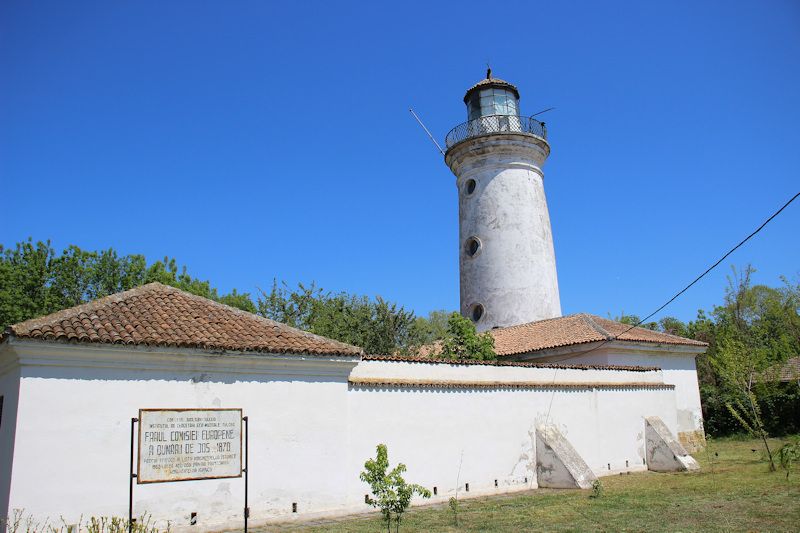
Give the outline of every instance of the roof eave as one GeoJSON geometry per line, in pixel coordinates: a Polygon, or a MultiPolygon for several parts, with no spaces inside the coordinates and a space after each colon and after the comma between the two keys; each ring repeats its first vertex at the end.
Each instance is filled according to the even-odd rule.
{"type": "Polygon", "coordinates": [[[233,349],[218,347],[182,346],[167,344],[136,344],[93,342],[85,342],[70,340],[21,337],[11,333],[0,340],[0,344],[4,343],[10,346],[41,346],[49,348],[58,347],[70,349],[101,350],[126,350],[136,352],[172,353],[211,356],[290,357],[296,357],[333,358],[357,362],[362,359],[363,353],[351,353],[331,351],[305,351],[277,350],[233,349]]]}
{"type": "Polygon", "coordinates": [[[708,345],[703,346],[690,344],[673,344],[638,341],[617,340],[608,341],[599,341],[545,348],[534,350],[504,354],[500,357],[507,358],[516,358],[520,360],[526,356],[531,356],[530,359],[554,356],[565,356],[576,357],[591,352],[603,353],[612,350],[620,352],[655,352],[661,354],[691,355],[696,356],[706,352],[708,345]]]}
{"type": "Polygon", "coordinates": [[[512,91],[518,100],[520,99],[520,93],[516,86],[504,80],[493,78],[491,79],[485,79],[469,88],[466,92],[463,99],[464,103],[467,104],[471,95],[477,91],[488,88],[500,88],[512,91]]]}

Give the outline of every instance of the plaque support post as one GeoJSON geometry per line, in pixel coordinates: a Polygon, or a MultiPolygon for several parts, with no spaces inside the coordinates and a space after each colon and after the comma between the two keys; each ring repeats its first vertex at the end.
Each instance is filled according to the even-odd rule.
{"type": "Polygon", "coordinates": [[[134,471],[134,454],[135,432],[135,426],[139,419],[135,417],[131,419],[130,448],[130,465],[129,488],[129,494],[128,533],[132,533],[134,520],[133,519],[133,495],[134,479],[138,476],[134,471]]]}
{"type": "Polygon", "coordinates": [[[249,508],[248,505],[248,484],[249,462],[249,429],[248,417],[244,416],[242,419],[244,423],[245,440],[244,459],[244,533],[247,533],[248,529],[249,508]]]}

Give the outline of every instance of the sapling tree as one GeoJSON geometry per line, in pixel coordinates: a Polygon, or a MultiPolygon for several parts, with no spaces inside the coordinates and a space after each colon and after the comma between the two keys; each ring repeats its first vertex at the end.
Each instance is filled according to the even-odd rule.
{"type": "Polygon", "coordinates": [[[800,461],[800,439],[796,439],[792,442],[785,443],[778,451],[779,464],[786,472],[787,492],[789,488],[789,477],[794,464],[800,461]]]}
{"type": "Polygon", "coordinates": [[[722,390],[727,394],[725,405],[734,419],[749,433],[762,440],[771,471],[776,471],[773,453],[769,446],[767,430],[761,408],[761,399],[770,396],[777,385],[777,381],[770,375],[770,370],[782,364],[800,348],[800,338],[795,331],[798,303],[792,291],[784,293],[764,286],[751,284],[751,276],[755,269],[749,266],[739,273],[735,270],[725,294],[725,305],[715,307],[714,314],[716,320],[714,344],[709,352],[709,360],[722,390]]]}
{"type": "Polygon", "coordinates": [[[600,498],[603,493],[603,486],[600,480],[598,479],[593,482],[591,488],[591,493],[588,498],[595,499],[600,498]]]}
{"type": "Polygon", "coordinates": [[[387,527],[387,532],[391,533],[391,526],[393,519],[395,523],[395,532],[399,532],[401,517],[409,506],[412,498],[416,494],[424,498],[430,498],[431,494],[429,490],[419,485],[406,483],[402,475],[406,470],[406,466],[400,462],[395,468],[388,472],[389,467],[388,452],[385,444],[378,444],[376,451],[376,458],[367,460],[364,465],[365,470],[360,473],[360,479],[368,484],[372,492],[372,496],[367,496],[366,502],[373,507],[379,508],[387,527]]]}

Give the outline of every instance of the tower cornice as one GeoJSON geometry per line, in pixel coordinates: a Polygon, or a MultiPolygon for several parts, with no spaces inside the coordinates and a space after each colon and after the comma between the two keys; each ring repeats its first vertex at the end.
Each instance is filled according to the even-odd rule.
{"type": "Polygon", "coordinates": [[[506,168],[529,168],[543,176],[542,166],[550,153],[550,146],[546,140],[534,135],[519,133],[508,133],[504,134],[490,134],[470,138],[455,145],[448,150],[445,155],[445,162],[458,177],[474,166],[486,167],[488,165],[502,166],[506,168]]]}

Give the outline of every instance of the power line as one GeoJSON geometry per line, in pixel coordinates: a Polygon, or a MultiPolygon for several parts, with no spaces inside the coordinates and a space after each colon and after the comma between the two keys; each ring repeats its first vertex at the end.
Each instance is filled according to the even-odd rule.
{"type": "MultiPolygon", "coordinates": [[[[757,234],[769,223],[775,218],[795,200],[800,196],[800,192],[798,192],[781,207],[768,218],[756,229],[727,252],[723,256],[685,287],[673,296],[665,303],[644,318],[629,327],[619,334],[606,339],[588,351],[577,354],[582,356],[593,351],[598,349],[608,343],[618,339],[626,333],[642,324],[665,308],[720,264],[735,251],[757,234]]],[[[554,390],[547,413],[545,425],[548,423],[553,401],[555,390],[554,390]]],[[[555,369],[553,380],[553,384],[555,384],[555,376],[558,369],[555,369]]]]}
{"type": "Polygon", "coordinates": [[[584,353],[591,352],[607,343],[617,339],[632,329],[639,326],[658,313],[665,308],[720,264],[735,251],[757,234],[769,223],[796,199],[800,196],[800,192],[798,192],[781,207],[768,218],[755,230],[733,247],[718,260],[690,283],[657,309],[621,333],[609,339],[604,340],[601,344],[584,353]]]}

